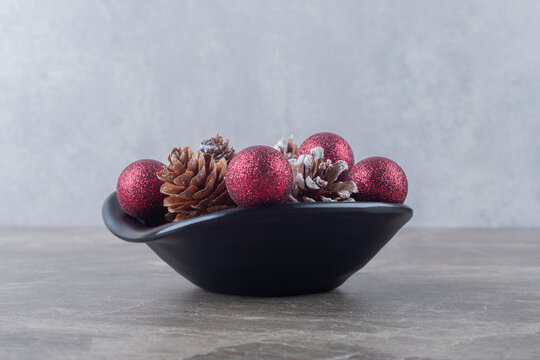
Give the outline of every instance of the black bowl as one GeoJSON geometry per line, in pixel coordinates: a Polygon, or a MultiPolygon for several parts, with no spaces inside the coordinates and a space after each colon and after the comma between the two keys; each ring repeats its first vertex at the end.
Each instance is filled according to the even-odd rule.
{"type": "Polygon", "coordinates": [[[180,274],[199,287],[214,292],[241,295],[264,296],[281,296],[314,293],[335,289],[370,261],[392,237],[412,216],[412,209],[404,205],[358,202],[354,203],[304,203],[231,209],[182,221],[149,228],[122,211],[115,192],[106,199],[102,211],[105,224],[112,233],[122,239],[131,242],[145,243],[164,261],[180,274]]]}

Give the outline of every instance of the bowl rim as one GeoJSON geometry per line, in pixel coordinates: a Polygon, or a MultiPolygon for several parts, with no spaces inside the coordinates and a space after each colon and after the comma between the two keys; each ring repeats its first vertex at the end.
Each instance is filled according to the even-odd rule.
{"type": "Polygon", "coordinates": [[[377,202],[306,202],[269,205],[245,208],[240,207],[231,209],[224,210],[176,222],[150,227],[125,213],[121,208],[116,195],[116,191],[108,195],[103,204],[102,209],[102,217],[106,227],[116,236],[126,241],[131,242],[144,243],[157,240],[182,230],[186,230],[202,223],[217,219],[222,219],[240,214],[274,211],[297,209],[361,209],[366,213],[410,213],[412,217],[413,209],[407,205],[377,202]]]}

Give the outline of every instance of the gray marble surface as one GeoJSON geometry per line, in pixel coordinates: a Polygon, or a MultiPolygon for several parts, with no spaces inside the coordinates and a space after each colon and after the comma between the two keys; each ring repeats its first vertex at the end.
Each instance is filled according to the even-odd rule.
{"type": "Polygon", "coordinates": [[[102,228],[36,229],[0,229],[0,359],[136,359],[344,359],[539,359],[540,353],[540,230],[404,229],[364,268],[337,290],[326,294],[281,298],[245,298],[215,294],[200,290],[175,273],[144,245],[127,243],[115,238],[102,228]]]}

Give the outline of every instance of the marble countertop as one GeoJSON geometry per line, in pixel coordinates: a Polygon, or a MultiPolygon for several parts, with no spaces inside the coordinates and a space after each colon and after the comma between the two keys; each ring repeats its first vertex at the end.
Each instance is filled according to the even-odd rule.
{"type": "Polygon", "coordinates": [[[432,229],[404,229],[364,268],[337,290],[325,294],[280,298],[251,298],[213,294],[197,288],[168,267],[145,245],[122,242],[102,228],[25,229],[3,228],[0,232],[0,359],[7,359],[229,359],[501,359],[540,359],[540,230],[432,229]]]}

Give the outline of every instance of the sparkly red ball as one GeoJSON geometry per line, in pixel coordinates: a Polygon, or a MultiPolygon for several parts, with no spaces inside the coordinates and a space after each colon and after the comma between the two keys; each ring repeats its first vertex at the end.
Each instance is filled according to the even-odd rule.
{"type": "Polygon", "coordinates": [[[364,201],[370,201],[402,204],[406,199],[408,191],[408,183],[406,175],[402,168],[396,162],[384,157],[370,157],[359,162],[351,169],[347,175],[347,180],[351,180],[355,182],[358,188],[357,200],[364,201]]]}
{"type": "Polygon", "coordinates": [[[269,204],[277,204],[286,202],[291,192],[293,183],[293,174],[289,163],[283,154],[277,150],[271,147],[259,145],[246,148],[234,156],[227,168],[226,185],[229,194],[232,199],[237,205],[245,207],[269,204]]]}
{"type": "Polygon", "coordinates": [[[329,159],[334,163],[340,160],[345,161],[350,169],[354,166],[354,155],[350,145],[348,143],[344,138],[336,134],[328,132],[321,132],[308,137],[301,145],[298,151],[299,155],[310,154],[311,148],[320,147],[324,149],[325,160],[329,159]]]}
{"type": "Polygon", "coordinates": [[[158,179],[156,173],[163,169],[164,164],[155,160],[145,159],[133,162],[124,169],[118,179],[117,186],[117,197],[120,205],[126,213],[138,219],[143,220],[155,215],[164,210],[163,201],[165,196],[159,192],[162,181],[158,179]]]}

